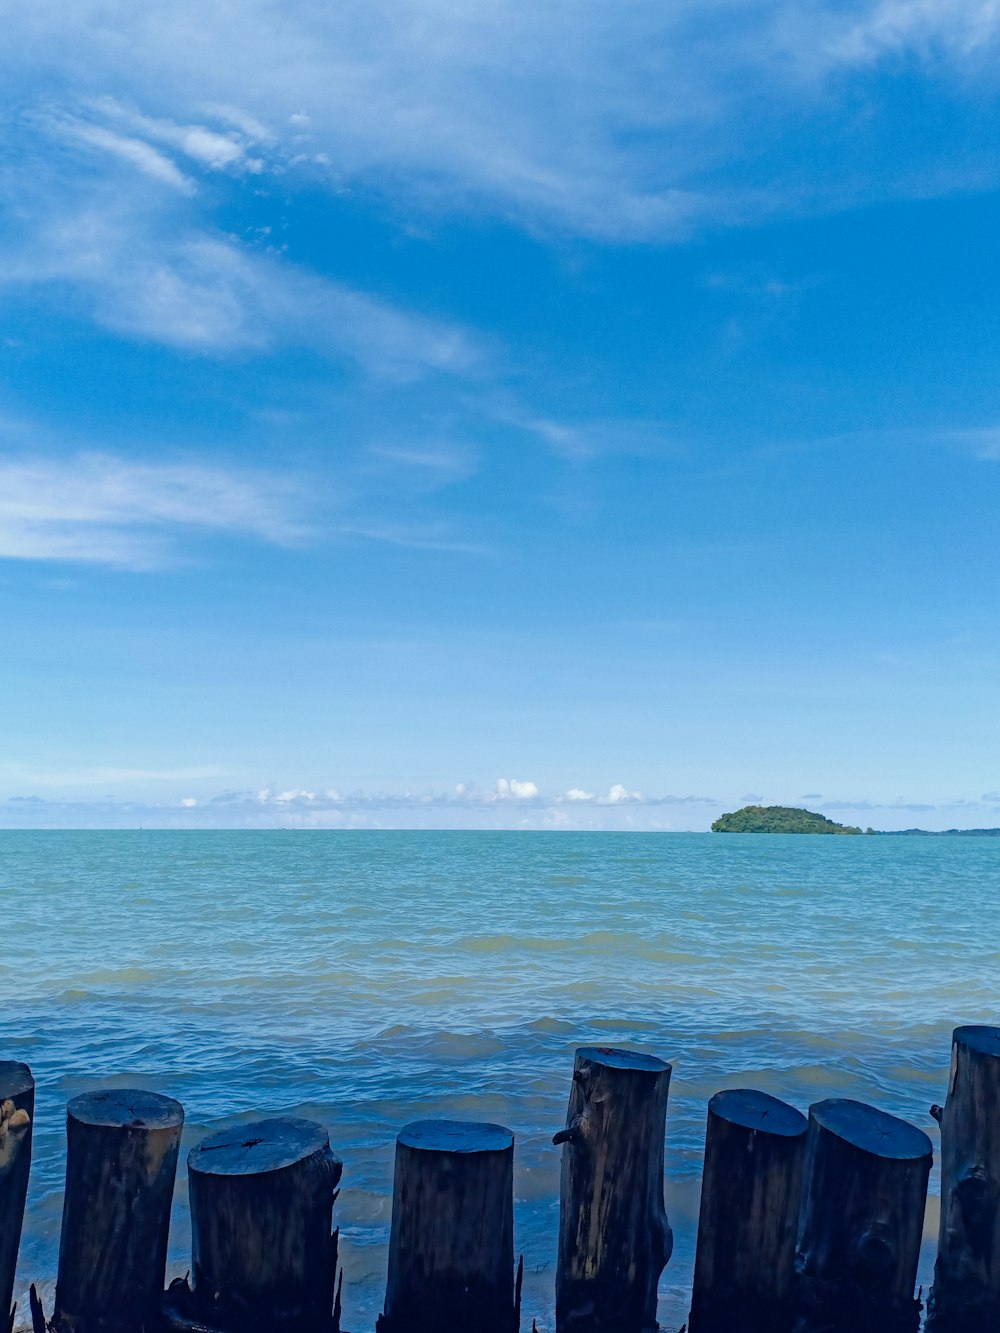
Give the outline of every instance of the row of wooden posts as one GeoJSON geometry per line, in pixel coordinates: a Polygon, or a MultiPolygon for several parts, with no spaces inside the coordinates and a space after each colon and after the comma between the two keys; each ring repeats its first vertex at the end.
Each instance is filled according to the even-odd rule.
{"type": "MultiPolygon", "coordinates": [[[[49,1328],[59,1333],[339,1333],[340,1305],[333,1209],[343,1168],[322,1125],[299,1118],[268,1119],[227,1129],[198,1142],[188,1156],[192,1237],[191,1277],[164,1287],[169,1219],[184,1111],[178,1101],[150,1092],[115,1089],[79,1095],[68,1104],[66,1183],[54,1310],[49,1328]]],[[[925,1132],[870,1105],[830,1098],[802,1113],[759,1090],[727,1090],[710,1100],[689,1333],[909,1333],[919,1327],[921,1304],[914,1291],[932,1149],[925,1132]]],[[[656,1329],[657,1282],[673,1248],[663,1197],[665,1123],[671,1066],[651,1055],[587,1046],[577,1051],[565,1128],[553,1137],[563,1146],[556,1293],[557,1333],[644,1333],[656,1329]]],[[[513,1133],[498,1125],[429,1119],[408,1125],[397,1137],[387,1288],[377,1333],[516,1333],[520,1319],[521,1265],[515,1277],[513,1237],[513,1133]]],[[[930,1109],[941,1124],[941,1224],[928,1326],[938,1333],[998,1333],[1000,1321],[1000,1028],[963,1026],[955,1032],[945,1107],[930,1109]]],[[[30,1162],[35,1083],[26,1064],[0,1061],[0,1310],[10,1310],[30,1162]]],[[[46,1319],[32,1288],[35,1333],[45,1333],[46,1319]]]]}

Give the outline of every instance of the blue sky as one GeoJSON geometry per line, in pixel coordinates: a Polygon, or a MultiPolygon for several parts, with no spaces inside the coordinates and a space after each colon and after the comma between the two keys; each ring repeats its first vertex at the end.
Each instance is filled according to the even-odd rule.
{"type": "Polygon", "coordinates": [[[0,824],[699,828],[746,799],[803,804],[874,827],[1000,825],[998,555],[1000,215],[998,0],[643,0],[506,3],[428,0],[140,5],[129,0],[57,0],[40,7],[2,3],[5,106],[0,253],[0,824]]]}

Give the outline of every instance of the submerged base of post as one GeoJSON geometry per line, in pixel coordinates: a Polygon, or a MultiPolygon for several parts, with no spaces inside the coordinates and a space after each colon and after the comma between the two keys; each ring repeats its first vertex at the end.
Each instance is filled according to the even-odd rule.
{"type": "Polygon", "coordinates": [[[970,1294],[956,1291],[948,1292],[943,1296],[940,1285],[936,1282],[929,1296],[927,1318],[925,1326],[926,1333],[996,1333],[1000,1328],[1000,1301],[995,1297],[978,1293],[970,1294]]]}

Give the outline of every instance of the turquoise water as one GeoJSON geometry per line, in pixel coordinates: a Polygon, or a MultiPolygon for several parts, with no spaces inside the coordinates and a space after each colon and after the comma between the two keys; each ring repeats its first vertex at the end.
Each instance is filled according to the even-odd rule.
{"type": "MultiPolygon", "coordinates": [[[[157,832],[0,832],[0,1058],[27,1059],[39,1081],[35,1157],[18,1284],[53,1278],[56,1264],[64,1158],[63,1105],[75,1093],[103,1084],[140,1085],[179,1097],[187,1111],[186,1143],[230,1121],[285,1110],[323,1119],[346,1166],[338,1214],[345,1267],[344,1327],[370,1330],[381,1302],[387,1253],[394,1135],[408,1119],[430,1116],[472,1117],[503,1122],[516,1131],[516,1244],[525,1257],[524,1328],[550,1329],[559,1159],[549,1137],[562,1124],[575,1045],[590,1042],[633,1045],[673,1061],[665,1191],[677,1246],[661,1283],[660,1323],[675,1330],[685,1317],[692,1262],[706,1102],[721,1087],[754,1084],[799,1106],[829,1095],[859,1096],[935,1132],[926,1108],[944,1096],[952,1027],[959,1022],[996,1022],[1000,979],[1000,840],[541,833],[157,832]]],[[[186,1271],[189,1239],[182,1168],[171,1236],[171,1273],[186,1271]]],[[[920,1280],[927,1281],[934,1247],[926,1243],[920,1280]]]]}

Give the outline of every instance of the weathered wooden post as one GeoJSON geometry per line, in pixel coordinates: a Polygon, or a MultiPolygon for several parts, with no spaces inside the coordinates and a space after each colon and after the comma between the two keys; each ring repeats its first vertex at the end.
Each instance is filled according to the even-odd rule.
{"type": "Polygon", "coordinates": [[[807,1118],[788,1104],[757,1090],[734,1089],[717,1093],[709,1102],[698,1236],[689,1333],[785,1333],[794,1322],[795,1247],[807,1129],[807,1118]]]}
{"type": "Polygon", "coordinates": [[[237,1333],[258,1328],[273,1333],[329,1333],[334,1295],[336,1243],[332,1230],[333,1205],[343,1165],[331,1151],[328,1133],[321,1124],[300,1118],[277,1118],[237,1125],[206,1138],[190,1151],[188,1162],[192,1239],[193,1287],[189,1303],[196,1322],[237,1333]]]}
{"type": "Polygon", "coordinates": [[[28,1065],[18,1062],[0,1060],[0,1330],[4,1332],[13,1325],[12,1301],[16,1267],[30,1167],[35,1084],[28,1065]]]}
{"type": "Polygon", "coordinates": [[[929,1309],[928,1329],[938,1333],[992,1333],[1000,1327],[1000,1027],[964,1026],[954,1030],[950,1079],[945,1106],[931,1108],[941,1127],[941,1205],[939,1245],[929,1309]]]}
{"type": "Polygon", "coordinates": [[[928,1136],[912,1125],[865,1104],[847,1099],[828,1099],[810,1107],[804,1185],[798,1241],[798,1292],[800,1319],[796,1329],[836,1333],[917,1333],[921,1306],[914,1293],[932,1151],[928,1136]]]}
{"type": "Polygon", "coordinates": [[[184,1108],[171,1098],[140,1090],[114,1089],[83,1094],[71,1100],[67,1108],[67,1166],[53,1326],[65,1333],[140,1333],[158,1319],[163,1288],[170,1212],[184,1108]]]}
{"type": "Polygon", "coordinates": [[[559,1243],[556,1276],[556,1322],[558,1333],[636,1333],[656,1329],[657,1283],[672,1250],[672,1233],[667,1221],[663,1196],[665,1124],[671,1065],[648,1054],[610,1048],[584,1047],[577,1049],[565,1129],[556,1134],[552,1142],[565,1144],[561,1170],[559,1243]]]}
{"type": "Polygon", "coordinates": [[[513,1268],[513,1133],[500,1125],[429,1119],[408,1124],[397,1137],[389,1260],[384,1313],[378,1320],[376,1333],[516,1333],[520,1317],[513,1268]]]}

